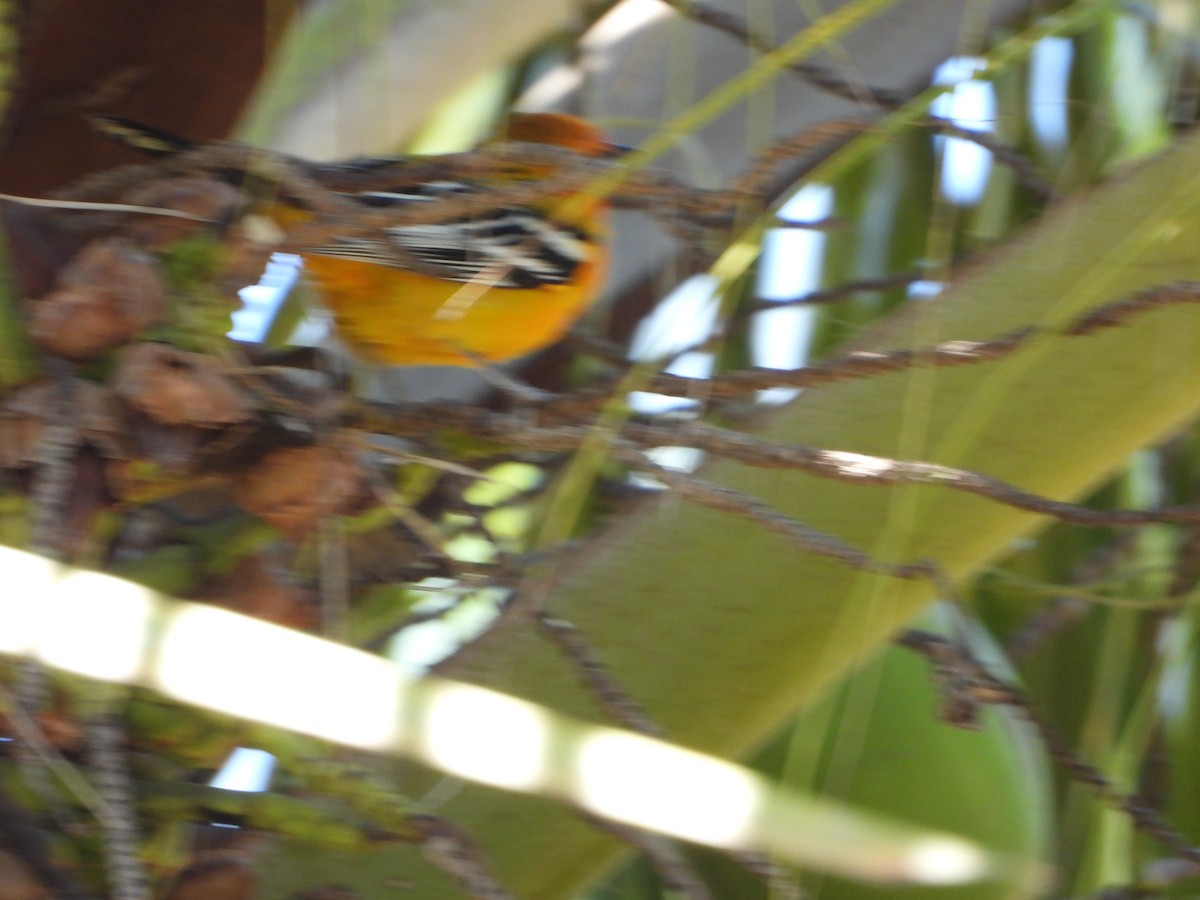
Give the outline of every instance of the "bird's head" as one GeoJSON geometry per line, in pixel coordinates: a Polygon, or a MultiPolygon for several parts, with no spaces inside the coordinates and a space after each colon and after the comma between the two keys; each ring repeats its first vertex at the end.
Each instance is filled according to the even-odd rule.
{"type": "Polygon", "coordinates": [[[501,134],[501,140],[508,142],[525,142],[562,147],[587,156],[616,156],[628,150],[609,141],[600,129],[591,123],[575,116],[561,113],[540,112],[536,113],[515,113],[510,116],[501,134]]]}

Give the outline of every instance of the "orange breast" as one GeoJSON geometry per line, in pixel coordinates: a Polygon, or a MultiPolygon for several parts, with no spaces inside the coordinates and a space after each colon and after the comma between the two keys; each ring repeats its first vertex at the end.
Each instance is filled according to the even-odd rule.
{"type": "Polygon", "coordinates": [[[314,254],[305,256],[305,270],[317,285],[335,321],[340,337],[363,358],[398,365],[478,365],[478,361],[503,362],[540,350],[559,339],[586,310],[599,289],[602,273],[597,251],[578,267],[570,283],[529,288],[490,288],[484,284],[445,281],[405,269],[314,254]]]}

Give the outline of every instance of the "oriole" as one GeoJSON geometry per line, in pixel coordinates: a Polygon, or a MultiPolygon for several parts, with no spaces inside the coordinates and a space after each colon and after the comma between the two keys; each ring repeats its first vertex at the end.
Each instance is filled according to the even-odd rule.
{"type": "MultiPolygon", "coordinates": [[[[360,357],[389,364],[474,366],[514,359],[544,348],[557,340],[582,316],[598,292],[604,271],[606,226],[604,202],[577,204],[568,216],[556,212],[564,198],[551,196],[531,206],[505,208],[445,223],[391,227],[376,237],[349,237],[301,251],[305,272],[317,286],[343,341],[360,357]],[[397,262],[405,257],[431,264],[429,271],[419,271],[397,262]]],[[[594,126],[574,116],[550,113],[513,114],[499,140],[547,144],[595,157],[619,152],[594,126]]],[[[355,201],[371,208],[436,201],[440,197],[460,197],[505,186],[505,179],[537,180],[554,174],[542,165],[521,176],[507,172],[477,184],[438,182],[396,193],[376,192],[351,195],[355,201]]],[[[190,145],[162,132],[106,118],[99,123],[108,134],[148,152],[162,154],[185,149],[190,145]]],[[[278,204],[268,213],[286,229],[309,216],[302,208],[278,204]]]]}
{"type": "MultiPolygon", "coordinates": [[[[484,362],[502,362],[532,353],[558,340],[586,310],[597,293],[603,274],[605,224],[601,204],[591,204],[566,219],[555,214],[562,197],[551,197],[531,208],[508,208],[444,224],[404,226],[387,229],[385,237],[410,256],[434,264],[444,277],[399,266],[383,240],[350,238],[304,253],[305,270],[317,285],[344,341],[364,357],[398,365],[426,364],[472,366],[484,362]]],[[[615,150],[592,125],[570,115],[544,113],[512,115],[502,139],[559,146],[587,155],[605,155],[615,150]]],[[[424,202],[499,186],[438,183],[419,193],[358,195],[359,201],[376,205],[424,202]]]]}

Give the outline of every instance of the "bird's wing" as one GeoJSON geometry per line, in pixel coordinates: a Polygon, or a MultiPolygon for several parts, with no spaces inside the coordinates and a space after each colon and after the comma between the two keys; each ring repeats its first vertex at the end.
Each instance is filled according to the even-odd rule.
{"type": "MultiPolygon", "coordinates": [[[[591,244],[585,232],[540,215],[536,210],[523,207],[506,207],[443,223],[396,226],[385,229],[385,237],[346,237],[306,252],[382,265],[403,267],[405,256],[424,264],[437,276],[452,282],[485,282],[491,286],[507,288],[531,288],[569,283],[580,265],[589,256],[591,244]]],[[[473,189],[457,183],[441,182],[402,192],[379,192],[357,195],[358,202],[375,208],[437,201],[438,197],[459,196],[473,189]]]]}

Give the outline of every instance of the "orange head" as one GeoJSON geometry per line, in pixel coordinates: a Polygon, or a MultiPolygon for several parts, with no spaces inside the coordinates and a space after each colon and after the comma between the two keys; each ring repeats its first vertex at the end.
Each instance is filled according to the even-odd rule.
{"type": "Polygon", "coordinates": [[[517,142],[537,143],[566,148],[584,155],[597,156],[617,155],[624,149],[608,141],[600,130],[587,121],[571,115],[559,113],[514,113],[509,116],[506,126],[502,132],[502,140],[517,142]]]}
{"type": "MultiPolygon", "coordinates": [[[[599,129],[583,119],[564,113],[511,113],[504,129],[489,143],[493,145],[514,142],[546,145],[565,149],[581,155],[596,157],[617,156],[629,149],[609,142],[599,129]]],[[[605,199],[583,190],[564,208],[558,204],[567,197],[566,193],[557,196],[557,201],[543,211],[561,221],[577,224],[591,220],[587,230],[594,230],[603,223],[596,215],[602,213],[607,204],[605,199]]],[[[514,162],[505,169],[504,176],[521,181],[538,181],[552,174],[556,168],[553,164],[514,162]]]]}

